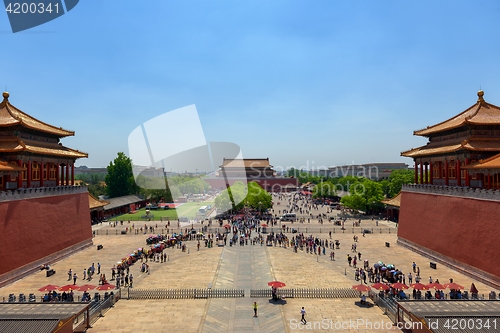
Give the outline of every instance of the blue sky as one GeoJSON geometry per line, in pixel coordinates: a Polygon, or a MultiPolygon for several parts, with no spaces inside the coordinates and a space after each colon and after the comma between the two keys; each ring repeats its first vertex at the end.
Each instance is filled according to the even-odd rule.
{"type": "Polygon", "coordinates": [[[313,167],[374,162],[405,162],[412,165],[411,159],[400,157],[400,152],[426,143],[426,139],[412,136],[413,131],[442,121],[464,110],[476,102],[479,88],[484,89],[486,102],[500,105],[500,22],[500,1],[385,1],[369,0],[347,1],[322,0],[226,1],[177,1],[155,0],[86,1],[82,0],[74,9],[57,19],[30,30],[12,34],[6,14],[0,14],[0,38],[2,45],[0,56],[0,88],[8,87],[12,104],[43,121],[75,131],[77,136],[64,139],[63,144],[89,153],[89,158],[79,160],[77,164],[92,167],[107,166],[120,150],[128,153],[127,138],[134,128],[163,113],[192,104],[196,105],[207,141],[227,141],[239,144],[244,157],[269,157],[272,164],[280,168],[306,166],[313,167]]]}

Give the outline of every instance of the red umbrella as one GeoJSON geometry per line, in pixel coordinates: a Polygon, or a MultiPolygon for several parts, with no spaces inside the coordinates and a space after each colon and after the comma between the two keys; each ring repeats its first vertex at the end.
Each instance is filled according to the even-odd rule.
{"type": "Polygon", "coordinates": [[[231,225],[230,224],[226,224],[225,223],[224,228],[231,228],[231,225]]]}
{"type": "Polygon", "coordinates": [[[266,224],[261,224],[261,227],[267,228],[269,226],[266,224]]]}
{"type": "Polygon", "coordinates": [[[85,284],[87,285],[80,286],[78,289],[78,291],[85,291],[83,292],[90,290],[92,290],[96,288],[96,286],[85,284]]]}
{"type": "Polygon", "coordinates": [[[286,286],[286,284],[282,282],[278,281],[271,281],[273,282],[268,282],[268,285],[275,288],[280,288],[286,286]]]}
{"type": "Polygon", "coordinates": [[[411,284],[410,286],[415,289],[420,290],[428,290],[429,288],[425,285],[421,283],[413,283],[415,284],[411,284]]]}
{"type": "Polygon", "coordinates": [[[352,286],[352,289],[362,292],[367,292],[367,291],[371,290],[371,287],[367,285],[361,284],[357,285],[352,286]]]}
{"type": "Polygon", "coordinates": [[[427,285],[428,290],[433,288],[437,290],[442,290],[447,288],[443,285],[439,283],[433,282],[435,283],[431,283],[427,285]]]}
{"type": "Polygon", "coordinates": [[[388,290],[390,287],[382,283],[376,283],[372,285],[373,288],[379,290],[388,290]]]}
{"type": "Polygon", "coordinates": [[[57,290],[59,287],[55,285],[47,285],[39,289],[40,292],[47,292],[55,290],[57,290]]]}
{"type": "Polygon", "coordinates": [[[399,283],[396,283],[392,284],[392,286],[393,288],[401,290],[402,289],[408,289],[410,288],[406,285],[398,282],[399,283]]]}
{"type": "Polygon", "coordinates": [[[57,289],[60,291],[69,291],[73,290],[74,291],[78,290],[79,287],[76,285],[66,285],[57,289]]]}
{"type": "Polygon", "coordinates": [[[105,284],[100,286],[99,286],[95,289],[98,290],[109,290],[117,288],[113,285],[109,284],[105,284]]]}
{"type": "Polygon", "coordinates": [[[459,290],[460,288],[460,290],[464,289],[464,286],[462,286],[458,284],[453,282],[454,283],[449,283],[444,285],[446,288],[451,289],[459,290]]]}

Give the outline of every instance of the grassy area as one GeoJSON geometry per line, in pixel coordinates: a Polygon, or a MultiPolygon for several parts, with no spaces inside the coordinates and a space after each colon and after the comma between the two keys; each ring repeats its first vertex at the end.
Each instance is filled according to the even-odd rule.
{"type": "MultiPolygon", "coordinates": [[[[157,220],[170,218],[170,220],[175,220],[181,216],[185,216],[190,218],[194,218],[200,207],[210,205],[214,206],[214,202],[188,202],[190,203],[185,203],[176,209],[170,209],[166,210],[162,209],[155,210],[151,210],[151,214],[155,217],[151,220],[157,220]]],[[[143,208],[132,214],[125,214],[113,217],[111,220],[128,220],[132,221],[143,220],[142,216],[146,214],[145,208],[143,208]]]]}
{"type": "Polygon", "coordinates": [[[177,212],[178,216],[185,216],[190,218],[194,218],[200,207],[209,205],[214,206],[214,202],[188,202],[177,208],[177,212]]]}

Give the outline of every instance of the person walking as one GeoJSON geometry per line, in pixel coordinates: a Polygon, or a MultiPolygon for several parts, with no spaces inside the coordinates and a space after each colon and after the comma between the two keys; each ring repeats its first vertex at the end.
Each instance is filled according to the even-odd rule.
{"type": "Polygon", "coordinates": [[[77,278],[77,274],[75,273],[74,272],[73,277],[74,285],[76,285],[77,278]]]}
{"type": "Polygon", "coordinates": [[[258,310],[258,306],[257,302],[255,302],[253,303],[254,317],[258,317],[257,310],[258,310]]]}
{"type": "Polygon", "coordinates": [[[301,323],[305,325],[307,322],[305,318],[306,311],[305,311],[304,307],[302,307],[300,312],[301,314],[301,323]]]}

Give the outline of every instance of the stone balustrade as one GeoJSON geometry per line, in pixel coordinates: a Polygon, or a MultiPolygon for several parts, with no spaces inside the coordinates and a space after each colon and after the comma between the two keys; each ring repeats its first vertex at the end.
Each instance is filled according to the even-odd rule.
{"type": "Polygon", "coordinates": [[[408,184],[402,186],[402,191],[417,193],[426,193],[440,195],[452,196],[470,198],[483,200],[496,201],[500,201],[500,191],[496,190],[491,190],[476,188],[465,187],[451,186],[446,186],[423,184],[408,184]]]}
{"type": "Polygon", "coordinates": [[[87,186],[58,186],[56,187],[49,187],[27,188],[22,188],[11,190],[0,191],[0,202],[31,199],[52,196],[56,196],[81,193],[87,192],[87,186]]]}

